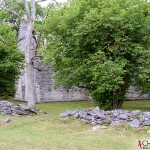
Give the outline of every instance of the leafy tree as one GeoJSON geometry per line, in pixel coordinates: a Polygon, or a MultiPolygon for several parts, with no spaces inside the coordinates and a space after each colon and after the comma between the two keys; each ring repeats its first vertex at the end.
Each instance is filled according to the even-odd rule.
{"type": "MultiPolygon", "coordinates": [[[[3,15],[3,21],[11,24],[12,29],[16,30],[18,32],[20,24],[21,18],[22,17],[25,15],[26,15],[24,3],[24,0],[6,0],[8,1],[3,1],[2,0],[1,5],[0,7],[1,11],[5,12],[5,15],[3,15]]],[[[45,14],[45,8],[42,8],[37,2],[36,5],[36,19],[37,17],[36,23],[40,23],[41,22],[37,19],[41,19],[44,18],[45,14]]],[[[28,0],[28,4],[30,3],[28,0]]],[[[31,8],[30,4],[29,7],[30,8],[31,8]]]]}
{"type": "Polygon", "coordinates": [[[138,86],[143,90],[150,91],[150,35],[150,8],[149,3],[145,0],[72,0],[70,3],[54,9],[50,11],[49,16],[46,21],[44,21],[40,31],[43,31],[46,39],[47,39],[47,46],[41,50],[46,61],[51,63],[54,70],[56,72],[55,77],[59,85],[63,84],[68,88],[74,85],[87,88],[92,97],[96,100],[101,108],[108,109],[112,109],[121,108],[123,101],[125,98],[125,94],[129,86],[133,84],[138,86]]]}
{"type": "MultiPolygon", "coordinates": [[[[15,82],[20,72],[20,69],[22,65],[22,60],[23,56],[19,49],[17,47],[16,33],[14,32],[8,24],[0,22],[0,95],[4,95],[13,94],[15,91],[15,82]]],[[[2,15],[0,15],[0,16],[4,16],[2,15]]]]}

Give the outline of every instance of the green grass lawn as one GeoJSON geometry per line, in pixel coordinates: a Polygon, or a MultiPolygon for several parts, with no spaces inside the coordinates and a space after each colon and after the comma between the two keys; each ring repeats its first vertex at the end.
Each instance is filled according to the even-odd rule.
{"type": "MultiPolygon", "coordinates": [[[[92,125],[87,124],[83,123],[76,119],[70,117],[70,118],[63,120],[59,119],[59,114],[69,109],[73,109],[94,108],[95,104],[91,102],[69,102],[61,103],[51,103],[37,104],[37,108],[38,108],[42,111],[48,112],[48,114],[41,113],[41,114],[29,117],[23,116],[11,116],[13,121],[2,125],[0,125],[0,150],[138,150],[137,143],[139,139],[150,139],[150,135],[145,132],[150,129],[150,127],[145,128],[140,130],[138,129],[133,129],[127,126],[121,126],[117,128],[109,127],[106,129],[101,129],[94,131],[92,129],[92,125]]],[[[133,110],[138,109],[144,111],[150,111],[150,101],[128,101],[124,103],[123,109],[133,110]]],[[[7,115],[4,116],[0,115],[0,120],[6,117],[7,115]]]]}

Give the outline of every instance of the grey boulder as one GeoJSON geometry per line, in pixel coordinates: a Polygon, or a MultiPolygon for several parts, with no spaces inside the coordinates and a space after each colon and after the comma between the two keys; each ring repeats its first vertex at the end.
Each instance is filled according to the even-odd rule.
{"type": "Polygon", "coordinates": [[[139,128],[140,126],[140,121],[136,119],[135,119],[129,123],[130,126],[134,128],[139,128]]]}

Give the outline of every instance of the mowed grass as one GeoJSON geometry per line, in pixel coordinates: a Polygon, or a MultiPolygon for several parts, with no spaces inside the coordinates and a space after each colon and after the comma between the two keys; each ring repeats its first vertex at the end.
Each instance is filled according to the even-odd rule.
{"type": "MultiPolygon", "coordinates": [[[[59,117],[60,113],[62,113],[67,110],[72,109],[83,109],[88,108],[93,109],[95,106],[95,104],[91,102],[66,102],[62,103],[59,102],[55,103],[51,103],[37,104],[37,108],[39,108],[42,113],[37,115],[29,116],[10,116],[13,120],[12,122],[0,125],[0,150],[137,150],[138,148],[137,144],[139,139],[150,139],[150,134],[146,133],[147,130],[150,130],[150,126],[143,129],[133,129],[126,125],[121,126],[113,128],[114,127],[109,127],[106,129],[99,129],[95,131],[92,130],[93,125],[83,123],[76,119],[69,117],[68,119],[62,120],[59,117]],[[49,114],[45,114],[42,112],[46,112],[49,114]]],[[[128,101],[124,103],[123,109],[133,110],[138,109],[144,111],[150,111],[150,101],[128,101]]],[[[4,116],[0,115],[0,120],[4,119],[9,116],[6,115],[4,116]]],[[[14,103],[20,103],[19,101],[14,103]]]]}

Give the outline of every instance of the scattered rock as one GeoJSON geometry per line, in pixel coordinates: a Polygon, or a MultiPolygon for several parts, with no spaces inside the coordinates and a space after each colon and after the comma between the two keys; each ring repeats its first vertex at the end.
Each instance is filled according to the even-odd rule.
{"type": "Polygon", "coordinates": [[[102,123],[111,124],[112,120],[108,119],[105,120],[104,119],[102,123]]]}
{"type": "Polygon", "coordinates": [[[112,126],[119,126],[120,124],[120,122],[118,121],[114,121],[109,125],[112,126]]]}
{"type": "Polygon", "coordinates": [[[80,120],[86,123],[90,123],[90,121],[83,119],[80,120]]]}
{"type": "Polygon", "coordinates": [[[125,112],[125,114],[122,114],[117,117],[124,120],[126,120],[128,119],[128,116],[125,112]]]}
{"type": "Polygon", "coordinates": [[[144,112],[143,115],[144,117],[149,118],[146,120],[149,120],[150,118],[150,112],[144,112]]]}
{"type": "Polygon", "coordinates": [[[136,119],[133,120],[133,121],[129,123],[130,126],[134,128],[139,128],[140,126],[140,121],[136,119]]]}
{"type": "Polygon", "coordinates": [[[150,130],[148,130],[147,133],[150,134],[150,130]]]}
{"type": "Polygon", "coordinates": [[[69,114],[70,115],[69,111],[65,111],[67,112],[60,114],[60,118],[63,119],[68,118],[69,114]]]}
{"type": "Polygon", "coordinates": [[[72,116],[75,118],[79,118],[79,114],[77,113],[72,116]]]}
{"type": "Polygon", "coordinates": [[[105,119],[106,117],[103,113],[99,112],[96,112],[96,116],[101,119],[105,119]]]}
{"type": "Polygon", "coordinates": [[[79,113],[78,114],[80,118],[85,118],[87,114],[87,112],[85,111],[79,111],[79,113]]]}
{"type": "Polygon", "coordinates": [[[95,125],[97,126],[93,126],[92,130],[94,131],[100,129],[107,129],[109,127],[105,126],[95,125]]]}
{"type": "Polygon", "coordinates": [[[140,114],[142,112],[139,110],[134,110],[136,111],[131,111],[131,115],[136,116],[140,114]]]}
{"type": "Polygon", "coordinates": [[[70,110],[70,115],[73,116],[77,113],[78,113],[78,110],[72,110],[71,112],[70,110]]]}
{"type": "Polygon", "coordinates": [[[105,116],[106,115],[110,115],[111,113],[111,111],[104,111],[105,116]]]}
{"type": "Polygon", "coordinates": [[[31,109],[28,107],[24,105],[20,104],[14,104],[10,102],[6,101],[0,101],[0,114],[4,114],[17,115],[26,115],[33,114],[37,114],[37,111],[33,109],[31,109]]]}
{"type": "Polygon", "coordinates": [[[143,126],[150,126],[150,120],[146,120],[148,121],[143,122],[143,126]]]}
{"type": "MultiPolygon", "coordinates": [[[[116,110],[108,111],[100,110],[99,107],[97,107],[92,110],[71,110],[64,112],[66,113],[60,114],[60,118],[66,118],[69,116],[71,116],[75,118],[79,119],[84,122],[87,123],[91,123],[91,124],[100,126],[103,125],[118,126],[123,123],[128,123],[131,127],[136,128],[142,127],[145,126],[150,126],[150,112],[142,112],[138,110],[132,111],[130,112],[126,110],[116,110]]],[[[97,126],[94,126],[96,127],[93,129],[94,131],[97,126]]]]}
{"type": "Polygon", "coordinates": [[[97,111],[101,111],[100,110],[98,106],[94,108],[93,111],[93,112],[97,111]]]}
{"type": "Polygon", "coordinates": [[[88,115],[85,117],[86,120],[91,121],[92,120],[92,116],[88,115]]]}
{"type": "Polygon", "coordinates": [[[4,120],[0,121],[0,125],[1,124],[7,123],[12,121],[13,120],[9,117],[5,118],[4,120]]]}

